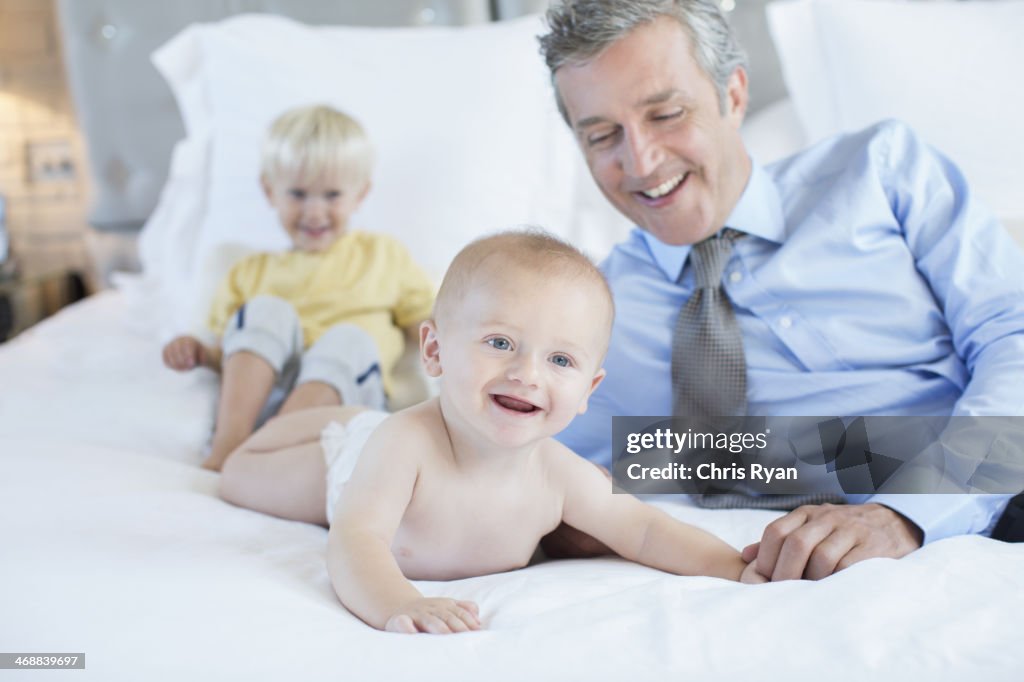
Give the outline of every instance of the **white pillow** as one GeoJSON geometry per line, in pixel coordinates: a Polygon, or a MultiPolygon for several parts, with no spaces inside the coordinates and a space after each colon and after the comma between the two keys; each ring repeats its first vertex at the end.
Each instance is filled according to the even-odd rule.
{"type": "MultiPolygon", "coordinates": [[[[207,151],[190,157],[208,159],[191,171],[206,188],[198,232],[189,239],[143,237],[144,267],[174,298],[180,321],[191,320],[188,329],[198,331],[213,290],[232,262],[249,251],[287,248],[288,241],[258,188],[259,148],[268,124],[283,110],[322,101],[350,113],[365,126],[377,152],[371,194],[351,222],[354,228],[390,233],[403,241],[422,265],[438,280],[457,251],[475,236],[517,224],[540,224],[601,258],[625,232],[628,224],[596,192],[575,142],[556,112],[548,76],[534,39],[544,28],[538,16],[472,27],[379,29],[307,26],[276,16],[244,15],[215,24],[193,26],[154,54],[154,61],[174,90],[192,144],[207,151]],[[152,256],[157,241],[174,250],[191,247],[189,254],[152,256]]],[[[186,235],[195,226],[165,226],[158,231],[186,235]]]]}
{"type": "Polygon", "coordinates": [[[748,152],[759,164],[764,165],[787,157],[803,149],[806,145],[806,136],[797,116],[791,98],[784,98],[761,109],[747,118],[741,129],[741,134],[748,152]]]}
{"type": "Polygon", "coordinates": [[[1006,221],[1024,218],[1024,192],[1020,191],[1024,153],[1024,97],[1019,70],[1024,63],[1024,1],[956,3],[906,2],[888,0],[850,1],[799,0],[773,3],[768,8],[769,23],[788,89],[811,142],[842,131],[858,129],[885,118],[899,118],[909,123],[925,140],[957,162],[980,197],[1006,221]]]}

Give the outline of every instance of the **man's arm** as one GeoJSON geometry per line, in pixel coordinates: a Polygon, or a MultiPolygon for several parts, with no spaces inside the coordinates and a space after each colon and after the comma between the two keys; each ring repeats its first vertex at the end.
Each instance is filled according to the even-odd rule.
{"type": "MultiPolygon", "coordinates": [[[[882,183],[916,266],[940,304],[955,350],[966,368],[964,389],[952,415],[1024,415],[1024,394],[1019,390],[1024,377],[1024,310],[1019,303],[1024,295],[1024,256],[991,212],[977,201],[957,167],[927,146],[905,125],[889,126],[889,146],[882,183]]],[[[767,527],[759,547],[749,546],[743,555],[749,559],[756,551],[758,571],[773,579],[806,577],[819,578],[870,557],[902,557],[923,543],[958,534],[982,532],[1002,509],[1011,495],[878,495],[866,499],[867,504],[847,507],[800,508],[767,527]]],[[[963,461],[982,461],[987,452],[964,452],[963,461]]]]}

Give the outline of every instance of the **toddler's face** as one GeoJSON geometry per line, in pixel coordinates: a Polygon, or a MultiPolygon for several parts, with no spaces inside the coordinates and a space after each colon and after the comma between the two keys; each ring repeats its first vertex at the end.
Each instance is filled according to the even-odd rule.
{"type": "Polygon", "coordinates": [[[520,447],[553,435],[565,428],[576,415],[585,411],[588,398],[605,374],[600,365],[608,340],[608,326],[603,293],[593,281],[578,277],[539,277],[516,267],[507,273],[476,276],[469,292],[437,331],[439,346],[438,368],[448,417],[460,420],[464,428],[505,447],[520,447]]]}
{"type": "Polygon", "coordinates": [[[276,177],[263,179],[263,188],[269,202],[276,211],[280,222],[297,250],[311,252],[325,251],[346,231],[350,217],[360,205],[368,190],[368,183],[358,184],[344,178],[338,173],[311,174],[299,171],[291,173],[282,173],[276,177]]]}

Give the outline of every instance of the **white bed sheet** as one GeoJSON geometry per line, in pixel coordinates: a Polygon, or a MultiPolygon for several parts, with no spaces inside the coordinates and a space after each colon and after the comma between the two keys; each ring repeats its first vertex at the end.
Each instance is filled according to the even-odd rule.
{"type": "MultiPolygon", "coordinates": [[[[137,290],[104,293],[64,311],[0,349],[0,649],[13,652],[86,652],[85,673],[0,671],[0,682],[7,679],[174,680],[483,680],[852,679],[1017,680],[1024,660],[1020,624],[1024,608],[1024,548],[973,536],[939,541],[900,561],[869,560],[825,581],[746,586],[715,579],[676,577],[614,559],[552,562],[509,573],[447,583],[417,583],[424,593],[476,600],[487,628],[482,632],[446,637],[390,635],[367,628],[339,605],[329,584],[324,563],[325,530],[233,507],[216,497],[217,476],[197,467],[212,418],[217,384],[208,373],[174,374],[161,368],[156,328],[161,313],[137,290]]],[[[756,538],[772,512],[701,510],[678,501],[658,501],[669,512],[717,533],[738,547],[756,538]]]]}

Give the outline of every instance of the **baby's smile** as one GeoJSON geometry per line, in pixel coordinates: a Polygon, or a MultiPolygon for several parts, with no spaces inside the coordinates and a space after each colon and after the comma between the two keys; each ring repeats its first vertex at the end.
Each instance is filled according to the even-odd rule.
{"type": "Polygon", "coordinates": [[[493,394],[491,399],[502,408],[519,413],[527,414],[540,411],[540,408],[528,402],[510,396],[498,394],[493,394]]]}

